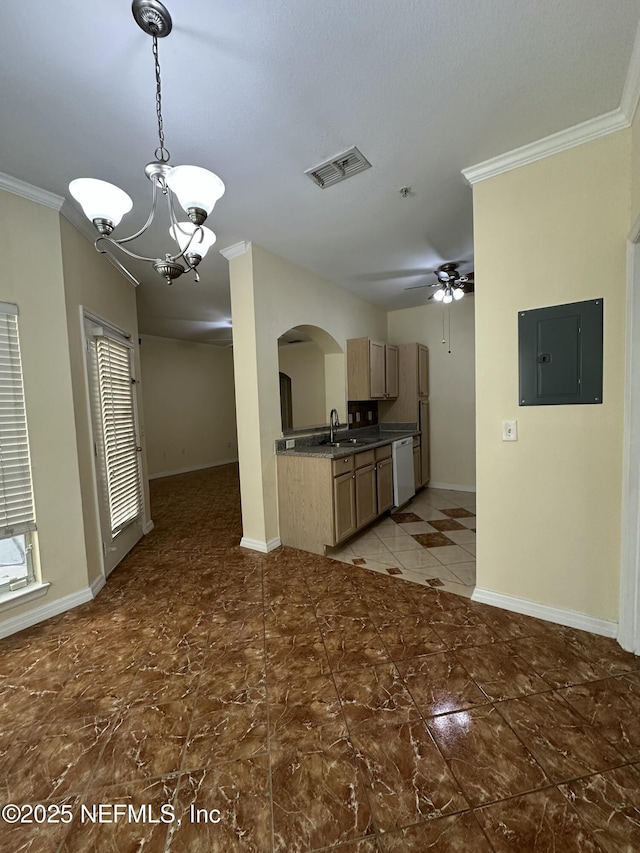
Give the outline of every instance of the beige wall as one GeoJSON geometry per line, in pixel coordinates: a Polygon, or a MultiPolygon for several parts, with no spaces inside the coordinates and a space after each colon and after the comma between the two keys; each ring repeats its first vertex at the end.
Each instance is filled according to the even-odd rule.
{"type": "Polygon", "coordinates": [[[630,170],[630,178],[631,192],[629,225],[632,226],[640,214],[640,110],[636,110],[635,116],[631,128],[631,147],[630,170]]]}
{"type": "Polygon", "coordinates": [[[325,356],[315,342],[305,342],[278,347],[279,370],[291,378],[293,428],[297,429],[305,427],[321,425],[328,422],[328,411],[325,411],[325,356]]]}
{"type": "Polygon", "coordinates": [[[13,619],[70,594],[86,589],[88,582],[83,530],[83,511],[77,450],[65,300],[59,217],[58,212],[0,190],[0,253],[3,265],[3,274],[0,280],[0,300],[17,304],[19,308],[19,324],[38,536],[38,548],[43,580],[52,584],[45,598],[4,611],[1,617],[13,619]]]}
{"type": "Polygon", "coordinates": [[[140,351],[149,476],[155,476],[217,465],[237,459],[237,447],[232,349],[203,344],[143,335],[140,351]]]}
{"type": "MultiPolygon", "coordinates": [[[[60,217],[60,228],[71,373],[72,381],[81,490],[84,514],[84,529],[87,564],[90,584],[102,574],[102,539],[98,515],[94,466],[93,439],[87,392],[86,365],[83,351],[82,324],[82,308],[130,334],[135,345],[135,359],[138,359],[137,337],[138,333],[135,288],[102,256],[98,254],[92,244],[73,226],[64,217],[60,217]]],[[[145,509],[147,522],[149,509],[147,478],[143,476],[145,487],[145,509]]],[[[139,385],[136,387],[140,421],[144,424],[139,385]]],[[[143,452],[143,468],[146,456],[143,452]]]]}
{"type": "Polygon", "coordinates": [[[475,464],[475,364],[474,296],[468,296],[450,306],[451,332],[451,353],[448,346],[442,344],[442,323],[444,306],[437,303],[388,313],[388,340],[392,343],[421,343],[429,346],[431,483],[475,488],[476,477],[475,464]]]}
{"type": "Polygon", "coordinates": [[[310,272],[268,252],[255,244],[250,244],[247,252],[230,261],[231,296],[234,336],[234,359],[244,539],[265,545],[278,537],[276,478],[274,442],[281,433],[277,340],[282,333],[293,327],[311,324],[327,331],[344,351],[348,338],[368,335],[379,340],[386,336],[386,313],[310,272]]]}
{"type": "Polygon", "coordinates": [[[477,184],[474,188],[475,265],[478,533],[477,587],[608,620],[617,619],[620,549],[622,439],[625,332],[625,239],[629,224],[631,131],[621,131],[477,184]],[[518,407],[517,311],[599,297],[604,297],[604,400],[603,405],[518,407]],[[519,438],[514,444],[501,442],[501,420],[517,418],[519,438]]]}

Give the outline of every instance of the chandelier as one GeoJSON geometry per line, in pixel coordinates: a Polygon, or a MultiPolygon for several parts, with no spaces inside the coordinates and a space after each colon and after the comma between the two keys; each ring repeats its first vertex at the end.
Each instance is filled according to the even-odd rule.
{"type": "MultiPolygon", "coordinates": [[[[224,194],[225,188],[220,178],[206,169],[196,166],[171,166],[169,152],[165,146],[162,112],[162,96],[158,44],[158,39],[168,36],[172,28],[171,15],[159,0],[133,0],[132,7],[133,16],[143,31],[152,37],[156,87],[156,112],[159,144],[154,153],[155,159],[146,165],[145,172],[151,183],[152,189],[151,211],[143,227],[132,235],[116,239],[110,235],[134,205],[127,193],[108,182],[91,178],[78,178],[69,183],[69,192],[79,204],[100,235],[93,244],[99,253],[107,254],[110,246],[135,259],[150,262],[155,270],[169,284],[188,270],[193,272],[195,280],[200,280],[196,268],[216,239],[215,234],[203,225],[216,202],[224,194]],[[154,221],[160,195],[166,198],[171,225],[168,232],[177,245],[177,250],[165,254],[164,258],[152,258],[137,254],[125,246],[145,233],[154,221]],[[179,221],[176,212],[176,199],[190,221],[179,221]]],[[[109,253],[121,268],[120,262],[109,253]]]]}

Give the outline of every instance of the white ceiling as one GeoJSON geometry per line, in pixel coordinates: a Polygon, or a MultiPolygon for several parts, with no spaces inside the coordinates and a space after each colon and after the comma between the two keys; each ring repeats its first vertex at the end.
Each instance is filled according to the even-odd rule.
{"type": "MultiPolygon", "coordinates": [[[[130,267],[143,283],[138,290],[140,330],[145,333],[211,342],[230,339],[227,261],[214,250],[245,240],[252,240],[387,309],[421,305],[429,291],[403,289],[426,280],[422,272],[450,259],[464,261],[463,272],[473,268],[471,192],[460,170],[619,107],[640,14],[640,0],[268,0],[166,0],[175,28],[160,44],[166,141],[173,163],[195,163],[217,172],[228,188],[207,223],[219,238],[202,265],[199,285],[184,277],[169,287],[143,264],[130,267]],[[303,171],[356,144],[373,168],[327,190],[318,189],[303,171]],[[405,184],[413,188],[407,199],[398,193],[405,184]]],[[[115,232],[129,233],[145,222],[150,187],[142,171],[157,146],[151,40],[135,25],[128,0],[4,1],[0,38],[0,171],[63,196],[72,177],[93,176],[118,184],[134,198],[134,210],[115,232]]],[[[164,228],[160,237],[143,242],[143,252],[164,254],[164,228]]]]}

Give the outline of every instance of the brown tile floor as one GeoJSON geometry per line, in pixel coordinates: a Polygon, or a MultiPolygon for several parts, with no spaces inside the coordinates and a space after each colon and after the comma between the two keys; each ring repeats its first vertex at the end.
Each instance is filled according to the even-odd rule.
{"type": "Polygon", "coordinates": [[[196,852],[337,850],[341,853],[405,853],[413,851],[561,851],[565,853],[639,851],[640,843],[640,660],[622,651],[615,642],[480,605],[437,589],[285,548],[266,556],[240,549],[239,496],[236,469],[230,466],[152,483],[154,530],[113,574],[97,600],[1,642],[0,773],[2,802],[33,803],[72,807],[73,822],[0,826],[0,851],[196,852]],[[126,821],[92,823],[80,809],[102,803],[146,807],[157,822],[163,805],[173,808],[175,823],[126,821]],[[194,822],[192,808],[220,811],[220,822],[194,822]]]}

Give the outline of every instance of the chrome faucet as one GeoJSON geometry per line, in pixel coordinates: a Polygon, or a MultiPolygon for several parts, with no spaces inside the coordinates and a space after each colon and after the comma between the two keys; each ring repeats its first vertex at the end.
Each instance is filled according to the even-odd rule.
{"type": "Polygon", "coordinates": [[[330,442],[333,443],[335,439],[335,429],[340,426],[337,410],[335,408],[330,411],[330,442]]]}

